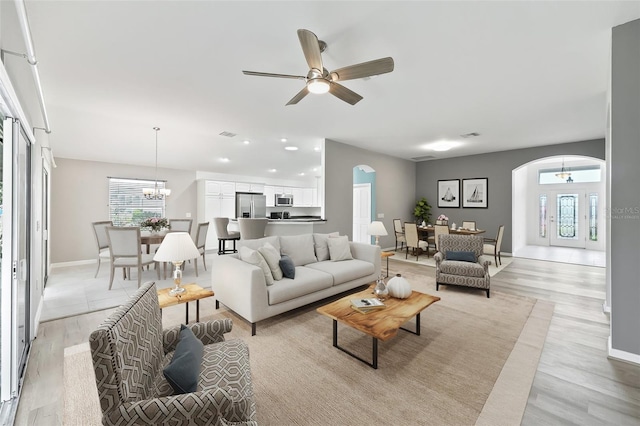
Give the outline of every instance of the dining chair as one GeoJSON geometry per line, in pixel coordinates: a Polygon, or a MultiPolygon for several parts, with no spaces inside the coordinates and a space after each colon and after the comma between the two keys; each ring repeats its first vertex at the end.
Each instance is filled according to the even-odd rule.
{"type": "MultiPolygon", "coordinates": [[[[196,247],[201,255],[205,271],[207,271],[205,256],[206,245],[206,241],[209,225],[209,221],[204,223],[199,223],[198,225],[195,243],[196,247]]],[[[198,259],[196,258],[194,261],[194,266],[196,274],[196,277],[198,277],[198,268],[197,263],[198,259]]]]}
{"type": "Polygon", "coordinates": [[[266,226],[269,220],[265,218],[238,218],[238,221],[240,229],[240,238],[244,240],[253,239],[259,239],[265,237],[266,226]]]}
{"type": "Polygon", "coordinates": [[[448,225],[435,225],[434,228],[434,240],[436,252],[440,252],[439,237],[441,235],[446,235],[450,234],[448,225]]]}
{"type": "Polygon", "coordinates": [[[229,232],[228,230],[229,218],[225,217],[214,217],[214,223],[218,240],[218,255],[223,255],[229,253],[236,253],[236,241],[240,239],[241,236],[239,232],[229,232]],[[233,250],[227,250],[226,245],[226,241],[233,241],[233,250]]]}
{"type": "Polygon", "coordinates": [[[394,229],[396,242],[395,245],[395,251],[397,251],[397,245],[399,241],[401,244],[401,250],[403,249],[405,242],[406,244],[406,239],[404,231],[402,224],[401,219],[393,219],[394,229]]]}
{"type": "Polygon", "coordinates": [[[504,229],[504,225],[500,225],[498,229],[497,235],[495,239],[484,238],[484,245],[483,250],[484,254],[490,254],[494,255],[494,259],[497,265],[501,265],[501,244],[503,236],[504,229]]]}
{"type": "Polygon", "coordinates": [[[96,278],[98,274],[101,264],[101,259],[107,259],[110,257],[109,248],[109,243],[106,230],[107,226],[113,226],[113,221],[99,221],[97,222],[93,222],[92,225],[98,249],[97,256],[97,267],[96,272],[94,278],[96,278]]]}
{"type": "Polygon", "coordinates": [[[169,219],[170,232],[186,232],[191,234],[192,225],[193,219],[169,219]]]}
{"type": "Polygon", "coordinates": [[[476,231],[476,222],[474,221],[463,221],[461,227],[465,229],[472,230],[476,231]]]}
{"type": "MultiPolygon", "coordinates": [[[[138,287],[140,287],[143,267],[156,263],[153,259],[154,254],[141,253],[141,235],[139,227],[123,227],[107,226],[106,231],[109,243],[111,267],[109,290],[112,288],[113,281],[115,273],[115,269],[120,267],[125,268],[129,271],[132,268],[138,268],[138,287]]],[[[160,269],[156,266],[157,278],[160,279],[160,269]]],[[[132,278],[129,272],[128,278],[132,278]]]]}
{"type": "Polygon", "coordinates": [[[427,249],[427,243],[419,238],[417,226],[415,223],[409,222],[405,222],[404,226],[404,230],[406,239],[406,254],[405,258],[408,258],[409,247],[413,249],[416,255],[416,262],[419,257],[419,252],[421,248],[427,249]]]}

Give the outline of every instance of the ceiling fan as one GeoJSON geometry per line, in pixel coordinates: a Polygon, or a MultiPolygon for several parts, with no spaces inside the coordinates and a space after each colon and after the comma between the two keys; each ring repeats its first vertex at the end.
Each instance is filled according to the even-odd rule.
{"type": "Polygon", "coordinates": [[[364,98],[337,82],[341,81],[362,78],[392,72],[394,68],[394,62],[392,58],[388,57],[348,66],[330,72],[323,66],[321,54],[326,48],[326,43],[318,39],[314,33],[305,29],[299,29],[297,32],[303,52],[310,69],[306,77],[293,75],[258,72],[242,70],[245,75],[295,79],[306,81],[306,86],[291,99],[286,105],[296,104],[310,92],[318,94],[328,92],[349,104],[354,105],[364,98]]]}

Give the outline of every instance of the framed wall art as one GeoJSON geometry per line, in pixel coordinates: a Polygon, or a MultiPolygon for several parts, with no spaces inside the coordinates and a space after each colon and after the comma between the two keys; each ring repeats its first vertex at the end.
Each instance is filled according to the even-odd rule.
{"type": "Polygon", "coordinates": [[[439,208],[460,208],[460,179],[453,179],[451,180],[438,180],[438,189],[437,193],[438,198],[438,202],[437,204],[439,208]]]}
{"type": "Polygon", "coordinates": [[[473,179],[463,179],[462,184],[462,204],[464,208],[488,208],[488,178],[475,178],[473,179]]]}

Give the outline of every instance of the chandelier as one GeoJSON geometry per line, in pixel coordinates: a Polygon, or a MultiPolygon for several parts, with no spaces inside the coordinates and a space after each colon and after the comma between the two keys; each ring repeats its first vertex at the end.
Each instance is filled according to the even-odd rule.
{"type": "Polygon", "coordinates": [[[565,180],[570,179],[571,173],[566,171],[565,168],[564,164],[564,160],[563,158],[561,170],[560,172],[555,174],[555,176],[561,179],[567,181],[565,180]]]}
{"type": "Polygon", "coordinates": [[[162,200],[166,197],[170,196],[171,190],[164,188],[158,188],[157,172],[158,164],[158,131],[161,129],[158,127],[153,127],[156,133],[155,140],[155,183],[154,188],[143,188],[143,194],[146,199],[153,200],[162,200]]]}

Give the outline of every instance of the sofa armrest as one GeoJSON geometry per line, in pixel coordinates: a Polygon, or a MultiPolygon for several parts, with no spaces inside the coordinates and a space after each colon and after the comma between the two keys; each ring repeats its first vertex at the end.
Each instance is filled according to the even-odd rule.
{"type": "MultiPolygon", "coordinates": [[[[220,319],[218,320],[214,320],[186,325],[194,334],[205,345],[225,341],[224,333],[230,332],[232,328],[232,319],[220,319]]],[[[180,332],[181,326],[179,325],[163,330],[163,346],[165,354],[175,349],[180,337],[180,332]]]]}
{"type": "Polygon", "coordinates": [[[211,276],[212,286],[216,299],[250,322],[257,322],[266,317],[263,311],[268,304],[268,294],[264,274],[261,268],[243,261],[232,255],[225,255],[216,257],[211,276]]]}
{"type": "Polygon", "coordinates": [[[234,400],[226,389],[219,388],[202,391],[123,403],[114,410],[103,416],[103,425],[119,425],[123,424],[150,425],[170,424],[183,425],[192,424],[196,418],[223,418],[229,422],[239,422],[255,420],[251,418],[253,401],[249,399],[242,399],[234,400]]]}
{"type": "Polygon", "coordinates": [[[488,272],[488,268],[492,263],[489,257],[484,255],[482,255],[478,257],[478,263],[479,263],[485,268],[485,272],[488,272]]]}
{"type": "Polygon", "coordinates": [[[436,263],[436,266],[439,266],[442,261],[444,260],[444,256],[441,252],[437,252],[434,256],[434,259],[436,263]]]}
{"type": "Polygon", "coordinates": [[[350,242],[350,247],[351,253],[353,258],[369,262],[373,264],[375,269],[376,276],[380,276],[381,266],[381,249],[379,246],[355,242],[350,242]]]}

